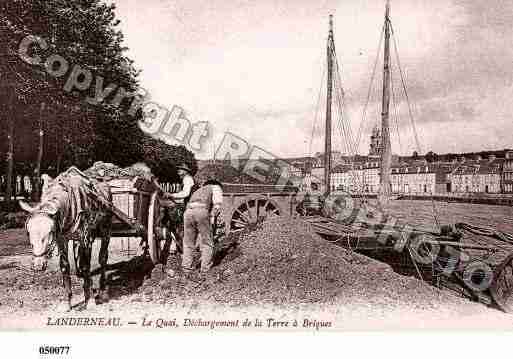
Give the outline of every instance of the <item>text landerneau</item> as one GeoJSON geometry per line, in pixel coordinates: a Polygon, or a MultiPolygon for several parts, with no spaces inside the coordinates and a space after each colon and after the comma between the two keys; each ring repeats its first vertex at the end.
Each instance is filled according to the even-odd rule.
{"type": "Polygon", "coordinates": [[[98,326],[103,327],[107,326],[112,327],[118,327],[122,326],[121,318],[117,317],[60,317],[54,318],[48,316],[46,325],[49,326],[98,326]]]}

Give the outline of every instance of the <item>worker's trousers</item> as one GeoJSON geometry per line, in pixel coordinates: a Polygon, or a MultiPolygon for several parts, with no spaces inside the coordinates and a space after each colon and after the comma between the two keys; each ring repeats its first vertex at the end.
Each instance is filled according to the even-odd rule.
{"type": "Polygon", "coordinates": [[[199,245],[201,253],[201,271],[204,272],[208,271],[213,265],[214,245],[212,234],[210,219],[210,213],[206,207],[200,207],[190,208],[188,207],[184,214],[184,232],[183,247],[182,268],[186,271],[193,270],[192,264],[193,260],[193,255],[199,235],[199,245]]]}

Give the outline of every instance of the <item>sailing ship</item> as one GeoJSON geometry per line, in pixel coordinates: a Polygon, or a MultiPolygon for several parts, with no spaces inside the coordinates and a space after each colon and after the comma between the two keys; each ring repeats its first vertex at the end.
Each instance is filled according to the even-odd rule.
{"type": "MultiPolygon", "coordinates": [[[[513,245],[513,234],[500,232],[492,228],[479,227],[465,223],[441,226],[436,230],[430,231],[417,228],[398,229],[394,220],[390,226],[386,215],[380,218],[380,223],[358,223],[363,225],[353,226],[355,217],[351,223],[332,218],[324,212],[324,216],[304,216],[304,220],[311,224],[314,230],[325,238],[345,247],[365,253],[385,253],[386,250],[409,254],[410,261],[420,280],[424,270],[431,270],[432,281],[439,283],[445,277],[447,283],[452,283],[456,288],[448,286],[473,300],[494,305],[507,312],[513,312],[513,253],[504,244],[513,245]],[[464,240],[464,234],[480,236],[481,242],[471,243],[464,240]],[[491,271],[475,270],[470,266],[478,260],[491,271]],[[424,268],[418,258],[423,257],[431,259],[424,268]],[[438,252],[434,253],[432,248],[438,248],[438,252]],[[452,266],[450,271],[446,273],[448,266],[452,266]],[[492,239],[499,242],[487,243],[492,239]],[[493,258],[500,251],[500,256],[493,258]]],[[[390,18],[390,0],[386,0],[384,32],[384,53],[383,80],[381,104],[381,137],[378,203],[378,209],[383,215],[383,207],[391,197],[391,174],[392,156],[390,134],[391,72],[390,51],[390,39],[393,30],[390,18]]],[[[331,147],[332,127],[332,108],[335,100],[340,111],[343,96],[335,49],[333,30],[333,18],[330,14],[327,47],[327,90],[324,165],[324,183],[328,198],[331,191],[332,151],[331,147]]],[[[356,154],[357,144],[349,138],[349,144],[347,148],[356,154]]],[[[340,122],[339,126],[346,126],[343,132],[352,137],[347,125],[340,122]]],[[[419,147],[416,132],[414,127],[415,139],[419,147]]],[[[404,78],[402,80],[405,93],[404,78]]],[[[408,104],[411,117],[411,108],[408,104]]]]}

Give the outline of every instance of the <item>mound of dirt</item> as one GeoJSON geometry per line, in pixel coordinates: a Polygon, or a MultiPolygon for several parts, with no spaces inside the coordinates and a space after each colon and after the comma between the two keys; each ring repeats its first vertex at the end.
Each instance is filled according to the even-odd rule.
{"type": "Polygon", "coordinates": [[[119,167],[111,163],[107,163],[99,161],[94,163],[93,166],[84,171],[87,176],[101,180],[108,180],[117,178],[128,177],[142,177],[151,180],[153,176],[149,167],[143,163],[136,163],[131,166],[124,168],[119,167]]]}
{"type": "Polygon", "coordinates": [[[155,300],[161,303],[170,303],[193,299],[204,301],[217,305],[236,307],[269,305],[280,308],[298,308],[306,306],[330,304],[393,307],[408,307],[418,309],[432,309],[447,303],[465,303],[464,299],[456,297],[449,293],[440,291],[425,283],[410,277],[401,276],[391,270],[388,265],[356,253],[348,251],[323,239],[313,232],[308,224],[300,220],[278,218],[266,222],[256,231],[242,236],[233,246],[230,254],[226,257],[204,277],[186,278],[180,270],[179,259],[175,257],[168,264],[172,276],[159,274],[163,268],[156,268],[151,280],[142,285],[141,291],[144,301],[155,300]]]}

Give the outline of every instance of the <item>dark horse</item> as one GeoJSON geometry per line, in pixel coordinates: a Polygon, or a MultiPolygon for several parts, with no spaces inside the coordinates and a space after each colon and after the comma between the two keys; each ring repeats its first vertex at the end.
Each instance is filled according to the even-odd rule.
{"type": "Polygon", "coordinates": [[[112,215],[103,205],[90,196],[90,191],[110,202],[111,198],[109,185],[93,182],[82,174],[78,169],[72,167],[44,186],[44,190],[40,202],[34,206],[20,201],[20,206],[30,214],[25,226],[33,249],[33,266],[35,271],[46,271],[48,259],[51,255],[55,246],[58,248],[60,269],[63,277],[63,283],[67,296],[68,311],[70,310],[72,294],[71,287],[70,264],[68,253],[68,245],[73,233],[78,234],[78,240],[72,241],[74,256],[76,262],[77,275],[83,277],[84,301],[83,309],[85,309],[91,296],[91,261],[92,243],[98,236],[101,240],[99,259],[100,269],[99,294],[98,298],[100,302],[109,300],[106,289],[106,272],[112,215]]]}

